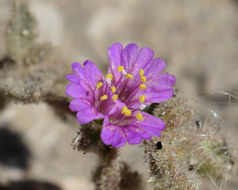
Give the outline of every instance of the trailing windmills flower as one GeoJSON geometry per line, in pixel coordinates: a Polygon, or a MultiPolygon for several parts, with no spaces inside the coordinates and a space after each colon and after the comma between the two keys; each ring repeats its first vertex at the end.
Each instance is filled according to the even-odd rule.
{"type": "Polygon", "coordinates": [[[139,144],[143,139],[148,140],[153,136],[160,136],[161,131],[166,127],[162,120],[142,111],[149,104],[163,102],[171,98],[174,92],[172,88],[176,80],[174,76],[166,73],[161,73],[165,67],[165,62],[159,58],[154,58],[154,52],[150,48],[144,47],[140,49],[136,44],[129,44],[124,48],[120,43],[116,43],[107,49],[110,62],[108,73],[105,78],[101,72],[92,61],[87,60],[83,63],[84,67],[77,63],[73,63],[72,67],[74,74],[69,74],[65,77],[72,82],[67,85],[66,90],[67,95],[74,98],[69,105],[71,111],[77,112],[77,118],[80,124],[86,124],[93,120],[100,119],[104,119],[101,134],[102,141],[106,144],[118,148],[124,145],[128,142],[130,144],[139,144]]]}

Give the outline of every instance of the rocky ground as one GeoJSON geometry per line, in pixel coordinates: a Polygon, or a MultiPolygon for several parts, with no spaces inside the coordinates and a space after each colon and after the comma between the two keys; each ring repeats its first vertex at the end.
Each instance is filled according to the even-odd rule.
{"type": "MultiPolygon", "coordinates": [[[[207,107],[208,110],[213,110],[218,114],[213,114],[218,119],[222,118],[225,130],[230,134],[234,148],[237,143],[238,127],[237,115],[238,111],[238,61],[238,0],[199,0],[195,1],[187,0],[153,0],[149,1],[135,0],[126,1],[120,0],[92,0],[88,1],[82,0],[30,0],[30,9],[38,21],[38,41],[52,44],[56,53],[62,60],[70,73],[70,63],[77,61],[81,62],[85,59],[92,59],[105,73],[108,63],[106,51],[108,46],[117,41],[123,43],[134,42],[142,46],[147,46],[153,48],[156,55],[167,61],[166,71],[176,76],[177,80],[176,87],[181,95],[186,97],[207,107]]],[[[15,133],[19,134],[24,147],[20,153],[20,160],[14,159],[7,163],[2,161],[0,155],[0,182],[5,183],[10,180],[16,181],[27,178],[42,181],[49,181],[65,190],[93,190],[94,186],[91,180],[91,174],[99,159],[93,154],[83,154],[73,150],[70,145],[72,138],[76,135],[77,128],[59,119],[49,106],[43,103],[31,105],[23,105],[11,103],[0,114],[0,129],[9,129],[14,142],[15,133]],[[18,166],[13,168],[8,165],[18,166]]],[[[131,165],[133,169],[138,171],[144,175],[144,181],[147,180],[147,167],[143,162],[143,150],[140,146],[127,146],[121,149],[120,157],[131,165]]],[[[5,56],[6,52],[5,48],[4,33],[7,22],[11,15],[11,5],[8,0],[0,0],[0,57],[5,56]]],[[[230,180],[223,189],[230,190],[237,190],[238,184],[235,180],[230,180]]],[[[220,189],[210,183],[209,189],[220,189]]],[[[145,189],[151,189],[149,185],[145,189]]]]}

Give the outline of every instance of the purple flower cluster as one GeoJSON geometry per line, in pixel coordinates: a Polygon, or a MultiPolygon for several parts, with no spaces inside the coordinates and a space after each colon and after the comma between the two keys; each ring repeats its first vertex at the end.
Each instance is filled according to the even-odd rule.
{"type": "Polygon", "coordinates": [[[110,62],[107,76],[105,78],[95,64],[91,61],[87,60],[83,63],[84,67],[77,63],[73,63],[72,67],[74,74],[69,74],[65,77],[72,82],[67,85],[66,90],[67,95],[74,98],[70,103],[69,107],[73,112],[77,112],[77,118],[80,124],[85,124],[96,119],[104,119],[101,134],[102,141],[106,144],[118,148],[124,145],[128,142],[130,144],[139,144],[143,139],[148,140],[153,136],[160,136],[161,131],[166,127],[163,121],[151,115],[141,111],[148,105],[165,101],[169,99],[174,93],[172,87],[175,83],[175,77],[166,73],[159,74],[165,67],[165,62],[159,58],[154,58],[154,51],[144,46],[141,50],[136,44],[129,44],[124,48],[120,43],[116,43],[107,49],[110,62]]]}

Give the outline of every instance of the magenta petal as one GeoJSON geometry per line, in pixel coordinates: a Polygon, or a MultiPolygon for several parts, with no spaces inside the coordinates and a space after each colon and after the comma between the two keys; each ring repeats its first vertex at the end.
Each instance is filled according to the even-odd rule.
{"type": "Polygon", "coordinates": [[[169,86],[171,87],[175,85],[176,81],[176,79],[174,75],[170,75],[167,73],[162,73],[164,74],[160,74],[156,80],[155,82],[159,84],[161,86],[169,86]]]}
{"type": "Polygon", "coordinates": [[[100,119],[104,118],[104,115],[99,113],[97,114],[92,108],[90,109],[89,107],[89,109],[82,111],[78,112],[77,115],[77,119],[79,123],[84,124],[91,122],[91,121],[96,119],[100,119]]]}
{"type": "Polygon", "coordinates": [[[126,143],[126,139],[124,133],[119,129],[121,128],[116,128],[114,132],[114,138],[113,136],[112,146],[115,146],[113,147],[118,148],[125,145],[126,143]]]}
{"type": "Polygon", "coordinates": [[[92,61],[88,60],[87,59],[84,63],[84,68],[78,63],[76,62],[72,64],[72,68],[76,75],[70,74],[66,76],[66,78],[74,83],[79,84],[85,89],[87,89],[87,91],[91,91],[95,88],[98,81],[102,80],[103,76],[101,72],[98,68],[92,61]]]}
{"type": "Polygon", "coordinates": [[[107,127],[103,127],[101,133],[101,138],[104,143],[104,144],[108,145],[112,144],[112,140],[114,135],[114,130],[113,132],[114,128],[107,127]]]}
{"type": "Polygon", "coordinates": [[[114,103],[114,104],[110,109],[110,111],[108,113],[109,116],[111,116],[115,115],[119,113],[121,113],[122,108],[126,105],[119,100],[118,99],[116,103],[114,103]]]}
{"type": "Polygon", "coordinates": [[[123,65],[127,71],[130,68],[135,61],[136,60],[139,48],[136,44],[130,43],[132,44],[129,44],[123,49],[122,54],[122,64],[120,65],[123,65]]]}
{"type": "Polygon", "coordinates": [[[77,75],[81,77],[86,78],[86,74],[84,69],[83,68],[80,64],[81,63],[74,62],[72,65],[72,69],[77,75]]]}
{"type": "Polygon", "coordinates": [[[67,73],[66,78],[73,83],[78,84],[80,84],[80,77],[74,74],[68,74],[67,73]]]}
{"type": "Polygon", "coordinates": [[[113,65],[116,69],[117,67],[118,66],[119,66],[121,62],[121,52],[123,48],[123,46],[119,43],[115,43],[110,47],[108,49],[108,54],[110,62],[110,66],[113,67],[113,65]]]}
{"type": "Polygon", "coordinates": [[[143,47],[139,52],[134,66],[138,68],[136,69],[139,70],[141,68],[143,68],[153,59],[154,53],[152,49],[145,47],[143,47]]]}
{"type": "Polygon", "coordinates": [[[154,75],[158,75],[166,66],[166,65],[165,61],[164,61],[159,58],[155,58],[152,62],[151,60],[151,63],[146,66],[145,66],[144,70],[145,68],[145,75],[150,75],[148,76],[154,75]]]}
{"type": "Polygon", "coordinates": [[[147,98],[146,101],[146,103],[158,103],[166,101],[172,97],[174,93],[174,90],[171,88],[166,89],[158,90],[156,89],[152,91],[151,89],[151,92],[143,93],[147,98]]]}
{"type": "Polygon", "coordinates": [[[165,124],[162,120],[151,115],[143,112],[140,113],[142,114],[144,118],[145,119],[137,123],[137,125],[144,129],[146,132],[152,136],[156,136],[159,137],[161,133],[161,131],[165,129],[165,124]]]}
{"type": "Polygon", "coordinates": [[[108,55],[110,63],[109,67],[109,71],[108,72],[113,74],[115,82],[116,81],[118,81],[121,75],[122,74],[117,71],[117,67],[121,64],[121,54],[123,47],[120,43],[116,43],[114,44],[110,47],[108,49],[108,55]]]}
{"type": "Polygon", "coordinates": [[[86,96],[86,92],[83,88],[78,85],[70,83],[66,86],[66,93],[65,91],[66,95],[67,95],[71,97],[76,98],[86,96]]]}
{"type": "MultiPolygon", "coordinates": [[[[79,76],[79,80],[77,80],[77,84],[78,84],[86,91],[87,91],[92,94],[93,93],[93,89],[95,86],[95,85],[88,75],[85,70],[79,63],[75,62],[72,65],[72,69],[75,73],[78,78],[79,76]]],[[[67,78],[70,77],[69,79],[70,81],[72,80],[76,80],[71,78],[73,77],[71,76],[66,76],[67,78]]]]}
{"type": "MultiPolygon", "coordinates": [[[[155,77],[146,83],[147,87],[145,90],[141,91],[137,94],[137,100],[140,95],[144,95],[146,96],[146,100],[145,104],[147,105],[151,103],[158,103],[166,101],[171,98],[174,93],[174,91],[172,88],[176,81],[175,77],[166,73],[164,73],[160,75],[155,77]]],[[[132,106],[135,108],[139,106],[138,102],[135,102],[132,106]]]]}
{"type": "Polygon", "coordinates": [[[89,102],[81,100],[82,99],[74,99],[70,101],[69,107],[71,110],[72,111],[78,111],[76,112],[80,111],[83,111],[89,109],[91,109],[91,107],[89,103],[89,102]]]}
{"type": "Polygon", "coordinates": [[[78,112],[77,114],[77,118],[79,122],[79,123],[84,124],[88,123],[93,120],[97,119],[104,118],[104,115],[100,113],[97,112],[87,101],[79,99],[75,99],[71,101],[69,107],[72,110],[70,111],[74,111],[78,112]]]}
{"type": "Polygon", "coordinates": [[[166,101],[172,97],[174,93],[174,90],[171,88],[162,89],[158,89],[153,86],[152,87],[148,87],[148,89],[138,93],[137,96],[134,97],[135,101],[134,102],[130,104],[130,108],[131,107],[135,109],[138,109],[140,107],[141,103],[139,101],[139,97],[142,95],[144,95],[146,98],[145,102],[142,104],[149,105],[152,103],[158,103],[166,101]]]}
{"type": "Polygon", "coordinates": [[[98,68],[92,61],[88,60],[87,60],[82,64],[84,64],[84,68],[87,75],[88,79],[91,83],[92,86],[96,87],[96,83],[101,80],[102,80],[103,76],[101,72],[98,68]]]}
{"type": "Polygon", "coordinates": [[[110,123],[108,118],[107,116],[104,120],[103,127],[101,134],[101,137],[103,141],[106,145],[110,145],[110,144],[116,148],[118,148],[125,145],[126,144],[126,140],[125,136],[123,132],[120,128],[120,127],[113,125],[110,123]]]}
{"type": "Polygon", "coordinates": [[[126,130],[126,134],[127,140],[129,144],[139,144],[142,140],[142,135],[137,132],[136,131],[135,129],[131,129],[129,126],[126,130]]]}

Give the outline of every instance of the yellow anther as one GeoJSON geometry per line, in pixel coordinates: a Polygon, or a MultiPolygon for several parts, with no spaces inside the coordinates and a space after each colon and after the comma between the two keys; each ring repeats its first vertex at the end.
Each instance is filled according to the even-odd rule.
{"type": "Polygon", "coordinates": [[[128,108],[127,107],[127,106],[124,106],[121,111],[121,112],[123,115],[128,108]]]}
{"type": "Polygon", "coordinates": [[[146,77],[145,76],[141,76],[141,80],[144,84],[146,81],[146,77]]]}
{"type": "Polygon", "coordinates": [[[139,100],[141,103],[145,102],[145,95],[141,95],[139,98],[139,100]]]}
{"type": "Polygon", "coordinates": [[[107,99],[109,97],[106,95],[104,95],[100,97],[100,100],[103,101],[107,99]]]}
{"type": "Polygon", "coordinates": [[[147,88],[148,87],[144,84],[140,84],[140,89],[143,90],[147,88]]]}
{"type": "Polygon", "coordinates": [[[102,82],[98,82],[96,85],[97,90],[98,89],[102,87],[103,85],[103,83],[102,82]]]}
{"type": "Polygon", "coordinates": [[[122,72],[124,70],[124,66],[118,66],[117,68],[118,72],[122,72]]]}
{"type": "Polygon", "coordinates": [[[112,98],[114,102],[115,101],[118,99],[118,95],[116,94],[114,94],[112,98]]]}
{"type": "Polygon", "coordinates": [[[132,74],[128,73],[126,75],[127,78],[132,79],[133,79],[134,76],[132,74]]]}
{"type": "Polygon", "coordinates": [[[126,107],[128,106],[124,106],[121,111],[121,113],[125,115],[126,116],[131,116],[132,111],[131,110],[126,107]]]}
{"type": "Polygon", "coordinates": [[[113,75],[110,73],[106,75],[106,79],[107,78],[111,80],[113,79],[113,75]]]}
{"type": "Polygon", "coordinates": [[[111,89],[112,93],[115,93],[116,91],[116,90],[115,86],[112,86],[111,89]]]}
{"type": "Polygon", "coordinates": [[[132,113],[130,109],[127,109],[124,114],[126,116],[131,116],[131,112],[132,113]]]}
{"type": "Polygon", "coordinates": [[[141,121],[142,120],[144,119],[141,113],[139,111],[136,115],[136,118],[141,121]]]}
{"type": "Polygon", "coordinates": [[[144,74],[144,70],[142,69],[140,69],[139,74],[141,76],[145,75],[144,74]]]}

